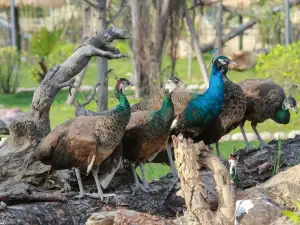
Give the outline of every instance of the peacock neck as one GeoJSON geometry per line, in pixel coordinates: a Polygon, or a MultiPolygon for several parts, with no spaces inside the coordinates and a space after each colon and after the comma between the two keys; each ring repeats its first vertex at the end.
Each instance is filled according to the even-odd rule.
{"type": "Polygon", "coordinates": [[[173,118],[174,114],[174,106],[173,102],[171,98],[171,95],[167,95],[169,96],[164,96],[163,99],[163,103],[159,111],[158,110],[159,115],[163,117],[165,121],[166,120],[171,120],[169,119],[173,118]]]}
{"type": "Polygon", "coordinates": [[[280,124],[288,124],[290,120],[290,115],[289,110],[285,109],[283,109],[276,111],[276,112],[273,119],[274,121],[280,124]]]}
{"type": "Polygon", "coordinates": [[[214,64],[212,67],[212,70],[210,76],[209,87],[204,94],[213,97],[218,97],[221,101],[224,97],[224,83],[222,73],[214,64]]]}
{"type": "Polygon", "coordinates": [[[126,97],[123,93],[122,90],[115,90],[115,95],[116,97],[119,101],[119,103],[116,108],[116,111],[126,111],[130,110],[130,105],[126,97]]]}

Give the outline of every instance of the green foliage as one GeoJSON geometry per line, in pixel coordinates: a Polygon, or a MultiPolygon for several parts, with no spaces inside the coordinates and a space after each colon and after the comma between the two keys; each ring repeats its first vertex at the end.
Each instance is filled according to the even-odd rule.
{"type": "Polygon", "coordinates": [[[256,66],[257,76],[266,78],[271,76],[274,81],[279,83],[283,83],[285,81],[289,83],[299,83],[300,81],[299,71],[300,59],[300,42],[295,42],[288,46],[278,45],[271,50],[269,54],[261,54],[258,59],[256,66]]]}
{"type": "Polygon", "coordinates": [[[292,220],[295,225],[299,225],[300,223],[300,213],[299,215],[300,207],[300,202],[296,200],[292,200],[295,205],[297,209],[297,212],[295,212],[287,210],[282,211],[281,214],[287,217],[291,220],[292,220]]]}
{"type": "Polygon", "coordinates": [[[16,90],[19,84],[19,62],[20,56],[16,48],[14,47],[2,47],[4,48],[0,48],[0,93],[4,93],[7,94],[11,93],[15,93],[16,90]]]}
{"type": "Polygon", "coordinates": [[[48,70],[50,68],[57,64],[59,64],[66,60],[72,53],[75,49],[75,44],[65,44],[60,41],[61,30],[48,31],[46,28],[43,28],[33,35],[31,45],[31,54],[28,55],[28,61],[34,64],[28,69],[33,79],[38,82],[38,83],[42,81],[48,70]]]}
{"type": "Polygon", "coordinates": [[[120,41],[115,43],[115,47],[120,50],[121,53],[126,53],[130,52],[130,48],[129,43],[130,45],[129,41],[120,41]]]}
{"type": "Polygon", "coordinates": [[[282,149],[282,140],[280,139],[278,139],[278,146],[277,151],[274,155],[274,160],[276,163],[274,164],[272,173],[275,174],[277,173],[280,168],[281,164],[280,166],[281,159],[282,149]]]}
{"type": "Polygon", "coordinates": [[[49,31],[44,27],[39,30],[39,31],[32,35],[31,48],[32,53],[37,55],[40,57],[46,57],[50,55],[59,45],[61,32],[60,30],[49,31]]]}

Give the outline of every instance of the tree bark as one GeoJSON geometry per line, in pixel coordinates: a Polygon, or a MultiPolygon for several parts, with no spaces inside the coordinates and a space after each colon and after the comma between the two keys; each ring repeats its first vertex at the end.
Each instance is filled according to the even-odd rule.
{"type": "Polygon", "coordinates": [[[212,156],[212,152],[202,142],[194,145],[191,139],[187,140],[179,136],[178,137],[172,136],[173,140],[176,163],[181,185],[181,190],[187,206],[187,211],[184,217],[179,219],[185,224],[191,224],[187,221],[197,221],[197,224],[214,225],[229,225],[233,224],[235,212],[235,191],[233,187],[230,183],[229,174],[227,170],[218,157],[212,156]],[[218,210],[212,211],[209,202],[207,201],[208,195],[205,189],[205,184],[202,179],[198,179],[201,177],[200,169],[204,167],[212,171],[216,185],[216,189],[219,197],[219,201],[218,210]]]}
{"type": "Polygon", "coordinates": [[[170,0],[164,1],[156,1],[156,20],[154,28],[150,19],[150,15],[151,1],[130,0],[132,24],[132,35],[133,43],[132,50],[134,59],[133,64],[136,86],[136,90],[135,94],[137,98],[148,95],[157,90],[160,86],[160,78],[159,78],[162,55],[167,29],[166,29],[168,22],[168,16],[170,0]],[[154,40],[151,39],[151,36],[155,36],[154,40]],[[155,31],[155,35],[151,34],[155,31]]]}
{"type": "MultiPolygon", "coordinates": [[[[83,19],[82,21],[83,23],[82,40],[86,39],[84,38],[91,35],[91,29],[89,21],[90,21],[91,15],[91,7],[90,5],[82,4],[82,9],[83,19]]],[[[84,78],[87,67],[87,66],[76,76],[74,85],[77,87],[80,87],[84,78]]],[[[69,105],[73,105],[76,97],[77,91],[76,87],[71,90],[71,95],[68,95],[66,102],[69,105]]]]}
{"type": "MultiPolygon", "coordinates": [[[[108,106],[108,79],[109,78],[105,77],[105,74],[108,69],[108,63],[107,59],[103,58],[98,58],[97,67],[97,77],[99,84],[100,82],[100,86],[98,89],[98,98],[100,103],[98,106],[98,112],[102,111],[107,110],[108,106]]],[[[98,5],[99,9],[99,27],[98,32],[103,32],[107,25],[106,12],[106,0],[97,0],[98,5]]]]}
{"type": "Polygon", "coordinates": [[[207,68],[204,61],[201,50],[199,39],[197,34],[193,23],[188,10],[186,0],[182,0],[182,3],[187,24],[189,28],[190,33],[193,40],[194,48],[196,55],[200,68],[203,78],[204,82],[208,88],[209,85],[209,80],[208,75],[207,68]]]}
{"type": "Polygon", "coordinates": [[[218,51],[218,55],[222,55],[223,54],[222,47],[222,39],[221,41],[222,35],[222,15],[223,17],[222,10],[223,12],[222,0],[219,0],[217,5],[216,22],[216,38],[215,47],[217,50],[218,51]]]}

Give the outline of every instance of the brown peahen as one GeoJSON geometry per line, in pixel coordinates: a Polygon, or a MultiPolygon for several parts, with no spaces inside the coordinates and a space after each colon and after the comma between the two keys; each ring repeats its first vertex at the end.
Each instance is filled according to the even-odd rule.
{"type": "MultiPolygon", "coordinates": [[[[188,103],[188,102],[193,96],[197,94],[198,93],[191,92],[188,90],[184,88],[184,82],[178,78],[176,77],[169,77],[166,82],[165,87],[172,90],[171,97],[172,101],[174,104],[174,118],[180,114],[185,108],[188,103]]],[[[153,94],[143,99],[139,102],[131,106],[132,113],[134,112],[148,110],[158,110],[161,108],[163,101],[164,92],[165,92],[163,87],[159,92],[153,94]]],[[[172,157],[171,146],[171,144],[168,144],[166,148],[168,155],[173,176],[176,177],[177,175],[172,157]]]]}
{"type": "Polygon", "coordinates": [[[262,139],[258,132],[256,127],[258,123],[263,123],[266,119],[271,119],[280,124],[288,124],[290,120],[290,114],[289,109],[291,109],[297,114],[297,107],[296,100],[292,96],[294,91],[297,86],[293,85],[290,96],[286,97],[286,95],[282,87],[271,81],[271,79],[247,79],[240,82],[239,84],[243,90],[246,97],[247,108],[244,117],[240,123],[240,128],[244,138],[246,145],[247,149],[251,148],[249,141],[247,139],[244,129],[244,125],[246,120],[251,121],[251,125],[262,147],[267,146],[262,139]]]}
{"type": "Polygon", "coordinates": [[[243,119],[246,108],[246,99],[242,89],[239,85],[232,82],[226,75],[228,71],[228,66],[225,66],[223,71],[224,91],[224,101],[222,109],[220,115],[207,124],[202,131],[200,135],[194,138],[194,142],[198,142],[202,140],[207,145],[214,143],[216,144],[217,153],[220,158],[220,152],[218,142],[222,137],[227,134],[234,129],[239,126],[239,122],[243,119]]]}
{"type": "Polygon", "coordinates": [[[103,194],[98,177],[98,169],[102,162],[109,157],[119,144],[121,140],[131,116],[131,111],[129,103],[123,91],[128,85],[132,85],[126,78],[119,78],[115,87],[115,94],[119,101],[119,105],[107,115],[101,116],[82,116],[69,120],[58,126],[46,136],[44,140],[39,144],[34,154],[36,159],[47,165],[51,165],[53,169],[68,169],[75,168],[75,169],[80,191],[79,197],[83,197],[85,193],[84,192],[80,172],[84,172],[88,175],[92,171],[96,184],[98,192],[97,196],[102,199],[105,197],[114,196],[114,194],[103,194]]]}
{"type": "Polygon", "coordinates": [[[145,190],[143,186],[139,182],[136,173],[135,169],[136,163],[139,163],[142,174],[144,186],[147,190],[149,187],[145,177],[144,164],[146,161],[150,162],[156,155],[161,150],[165,149],[170,133],[170,129],[174,116],[174,106],[171,97],[171,92],[174,90],[166,85],[166,89],[163,96],[162,95],[163,101],[161,107],[157,110],[149,110],[133,112],[132,113],[130,121],[127,126],[122,140],[123,150],[123,158],[129,160],[131,163],[134,176],[137,187],[139,186],[145,190]]]}

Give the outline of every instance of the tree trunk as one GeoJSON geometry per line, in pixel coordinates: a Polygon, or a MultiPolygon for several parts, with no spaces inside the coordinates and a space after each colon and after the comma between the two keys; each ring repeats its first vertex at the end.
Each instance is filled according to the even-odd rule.
{"type": "MultiPolygon", "coordinates": [[[[91,23],[89,23],[91,16],[91,6],[84,4],[82,4],[83,23],[82,40],[84,40],[84,38],[91,35],[91,28],[89,24],[91,23]]],[[[76,76],[74,85],[77,87],[80,87],[84,78],[87,67],[87,66],[76,76]]],[[[68,95],[66,102],[69,105],[73,105],[76,97],[77,91],[76,87],[71,90],[71,95],[68,95]]]]}
{"type": "MultiPolygon", "coordinates": [[[[98,112],[102,111],[107,110],[108,106],[108,79],[109,78],[105,77],[105,74],[108,69],[108,63],[107,59],[103,58],[98,58],[97,67],[97,78],[99,83],[100,81],[100,86],[98,89],[98,100],[99,98],[98,112]]],[[[99,27],[98,32],[103,32],[107,25],[106,14],[106,0],[97,0],[99,8],[99,27]]]]}
{"type": "Polygon", "coordinates": [[[181,186],[181,190],[186,203],[187,209],[184,217],[178,219],[184,224],[192,224],[191,221],[197,221],[197,224],[214,225],[229,225],[233,224],[235,212],[235,191],[233,187],[230,183],[229,174],[227,170],[218,157],[212,156],[212,152],[203,143],[193,144],[191,139],[187,140],[182,137],[173,137],[174,150],[181,186]],[[212,211],[208,200],[208,194],[205,189],[205,183],[202,179],[198,179],[201,177],[200,169],[204,167],[212,171],[216,185],[216,189],[219,197],[219,203],[217,211],[212,211]]]}
{"type": "Polygon", "coordinates": [[[137,98],[148,95],[152,92],[156,91],[160,86],[160,79],[159,77],[162,58],[163,47],[164,45],[168,21],[168,15],[170,0],[164,1],[156,1],[156,18],[155,27],[152,29],[152,22],[150,18],[151,1],[130,0],[132,24],[132,34],[133,44],[132,48],[133,52],[133,64],[136,86],[136,92],[135,94],[137,98]],[[154,42],[150,37],[155,36],[154,42]],[[155,35],[151,34],[155,31],[155,35]]]}
{"type": "Polygon", "coordinates": [[[218,3],[217,7],[216,20],[216,37],[215,48],[217,49],[218,53],[218,55],[222,55],[223,54],[222,47],[222,39],[221,41],[222,35],[222,10],[223,12],[222,0],[219,0],[218,3]]]}
{"type": "Polygon", "coordinates": [[[194,25],[188,11],[186,0],[182,0],[183,7],[186,20],[187,24],[189,28],[190,33],[193,40],[194,48],[196,55],[200,68],[203,78],[204,82],[208,88],[209,84],[209,80],[208,75],[207,68],[204,61],[202,54],[198,36],[196,33],[194,25]]]}

